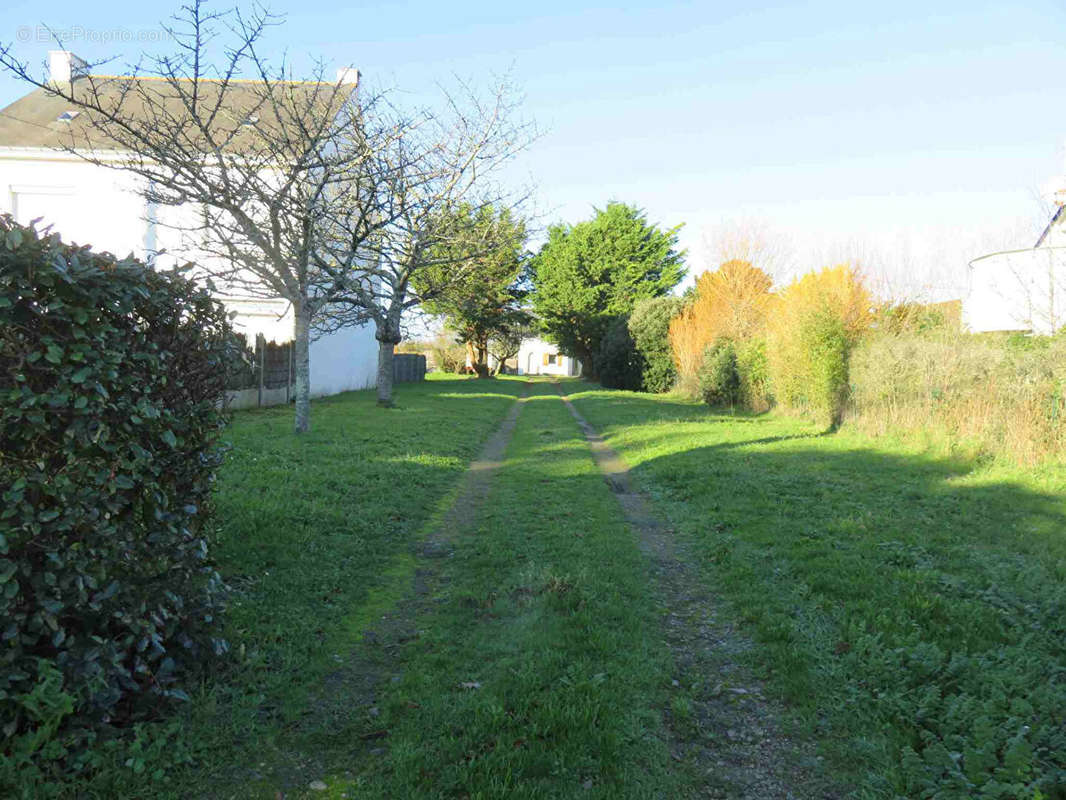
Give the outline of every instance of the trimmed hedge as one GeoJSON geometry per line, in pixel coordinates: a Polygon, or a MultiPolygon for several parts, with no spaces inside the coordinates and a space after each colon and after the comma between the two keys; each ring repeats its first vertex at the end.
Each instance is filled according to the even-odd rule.
{"type": "Polygon", "coordinates": [[[220,462],[228,321],[223,307],[189,279],[176,272],[157,272],[138,262],[63,244],[57,235],[42,235],[0,216],[0,561],[0,768],[0,786],[21,769],[36,771],[49,764],[69,772],[71,756],[99,725],[126,723],[145,716],[164,698],[187,698],[181,687],[187,669],[227,649],[217,632],[224,588],[208,557],[213,475],[220,462]]]}

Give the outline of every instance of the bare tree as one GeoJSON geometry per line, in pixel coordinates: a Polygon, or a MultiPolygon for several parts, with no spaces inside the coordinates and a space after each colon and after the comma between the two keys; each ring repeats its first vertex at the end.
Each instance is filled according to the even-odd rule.
{"type": "Polygon", "coordinates": [[[703,236],[703,251],[711,270],[730,261],[744,261],[763,271],[781,285],[795,274],[795,256],[793,244],[782,234],[774,230],[765,222],[754,219],[741,219],[722,223],[705,232],[703,236]]]}
{"type": "Polygon", "coordinates": [[[472,241],[467,230],[453,224],[459,207],[476,214],[483,209],[518,210],[528,197],[528,191],[508,191],[498,181],[500,170],[536,138],[533,124],[516,119],[518,100],[510,83],[501,80],[484,99],[464,83],[456,91],[445,91],[443,108],[423,110],[402,135],[371,154],[377,226],[368,237],[359,208],[347,213],[343,205],[335,207],[332,248],[314,251],[315,265],[325,274],[336,272],[344,290],[318,327],[323,330],[370,320],[374,323],[379,344],[377,395],[379,405],[392,406],[393,351],[401,340],[404,315],[466,280],[484,255],[511,241],[505,226],[485,226],[481,240],[472,241]]]}
{"type": "Polygon", "coordinates": [[[381,209],[377,169],[395,169],[387,160],[407,148],[400,144],[412,127],[389,108],[383,95],[356,89],[357,72],[348,69],[329,81],[321,63],[312,70],[312,80],[297,81],[284,60],[275,66],[260,50],[261,39],[278,20],[265,11],[208,13],[202,0],[193,0],[165,27],[176,47],[172,54],[142,58],[122,77],[95,76],[89,64],[67,82],[37,78],[9,46],[0,48],[0,66],[80,112],[63,134],[61,148],[93,164],[129,171],[140,178],[148,203],[179,208],[169,222],[196,244],[182,257],[194,256],[201,273],[222,283],[223,291],[239,288],[256,296],[285,298],[292,306],[295,343],[295,431],[310,430],[310,336],[315,319],[352,285],[350,278],[362,265],[357,258],[331,260],[325,270],[321,253],[336,244],[337,208],[345,208],[345,246],[356,252],[404,216],[398,208],[381,209]],[[211,63],[214,53],[222,53],[220,65],[211,63]]]}

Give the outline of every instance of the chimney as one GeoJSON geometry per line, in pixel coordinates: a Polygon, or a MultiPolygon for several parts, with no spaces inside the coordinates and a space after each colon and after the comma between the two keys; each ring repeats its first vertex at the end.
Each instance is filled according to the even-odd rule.
{"type": "Polygon", "coordinates": [[[86,62],[70,51],[56,50],[48,52],[49,78],[52,83],[69,83],[84,73],[88,66],[86,62]]]}
{"type": "Polygon", "coordinates": [[[336,82],[341,85],[358,84],[360,75],[359,70],[353,67],[345,67],[337,70],[336,77],[336,82]]]}

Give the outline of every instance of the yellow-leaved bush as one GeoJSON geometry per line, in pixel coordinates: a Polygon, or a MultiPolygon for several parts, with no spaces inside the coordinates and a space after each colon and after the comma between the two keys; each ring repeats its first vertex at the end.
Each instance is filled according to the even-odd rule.
{"type": "MultiPolygon", "coordinates": [[[[720,340],[732,341],[740,361],[747,350],[746,343],[760,341],[767,314],[773,301],[772,280],[765,272],[746,261],[731,260],[722,264],[717,270],[704,272],[697,280],[693,298],[670,323],[669,336],[682,387],[694,388],[698,382],[697,375],[704,361],[705,351],[720,340]]],[[[745,380],[741,375],[742,393],[745,380]]]]}
{"type": "Polygon", "coordinates": [[[851,351],[862,334],[869,329],[872,318],[872,298],[855,269],[850,264],[842,264],[802,276],[790,284],[776,296],[766,324],[766,349],[768,373],[775,401],[789,408],[810,413],[832,425],[839,424],[847,397],[849,382],[849,363],[851,351]]]}
{"type": "Polygon", "coordinates": [[[669,337],[682,392],[718,406],[743,407],[760,413],[774,406],[809,415],[833,427],[844,419],[874,435],[893,432],[918,434],[1023,463],[1037,463],[1066,453],[1066,330],[1053,337],[963,333],[958,301],[923,304],[874,300],[853,265],[842,264],[806,274],[775,293],[768,275],[745,261],[732,261],[699,276],[691,299],[670,323],[669,337]]]}

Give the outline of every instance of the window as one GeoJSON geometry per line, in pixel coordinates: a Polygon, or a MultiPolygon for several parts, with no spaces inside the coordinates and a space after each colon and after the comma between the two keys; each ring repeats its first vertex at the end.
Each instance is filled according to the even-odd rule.
{"type": "Polygon", "coordinates": [[[543,356],[543,366],[555,365],[558,363],[560,363],[558,354],[554,354],[545,353],[543,356]]]}

